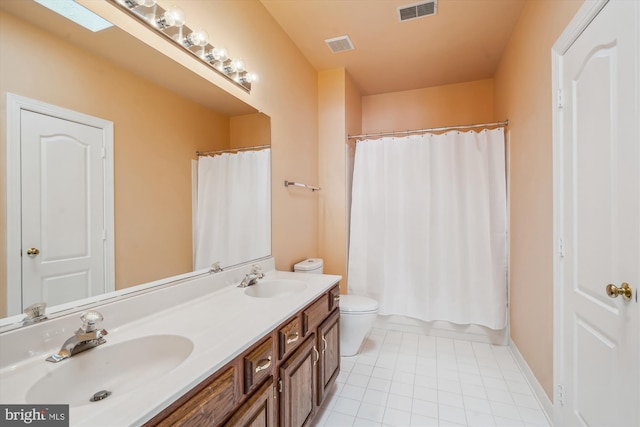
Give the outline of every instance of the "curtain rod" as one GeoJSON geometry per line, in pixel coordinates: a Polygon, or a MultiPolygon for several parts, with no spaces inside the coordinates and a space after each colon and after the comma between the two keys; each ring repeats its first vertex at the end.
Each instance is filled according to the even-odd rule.
{"type": "Polygon", "coordinates": [[[348,135],[348,139],[357,139],[373,137],[404,135],[415,133],[424,133],[442,131],[461,129],[466,129],[482,127],[499,126],[499,125],[508,126],[508,120],[498,122],[477,124],[454,126],[435,128],[420,129],[416,130],[396,131],[385,132],[364,134],[358,135],[348,135]]]}
{"type": "Polygon", "coordinates": [[[229,153],[243,151],[254,150],[261,149],[270,148],[269,144],[263,145],[247,147],[235,148],[222,150],[212,151],[196,151],[196,156],[205,156],[225,153],[229,153]]]}

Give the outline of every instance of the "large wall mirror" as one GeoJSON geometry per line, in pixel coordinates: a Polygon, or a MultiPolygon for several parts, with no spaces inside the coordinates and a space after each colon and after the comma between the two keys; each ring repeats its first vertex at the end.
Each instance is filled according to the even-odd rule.
{"type": "MultiPolygon", "coordinates": [[[[0,152],[7,153],[8,138],[4,131],[7,127],[7,92],[105,120],[113,123],[113,264],[114,290],[120,292],[147,283],[192,272],[195,268],[194,243],[194,221],[197,180],[194,166],[198,164],[197,151],[235,153],[270,151],[270,118],[114,26],[98,32],[91,32],[30,0],[1,0],[0,5],[0,87],[2,99],[2,130],[0,152]]],[[[0,224],[8,224],[0,230],[6,265],[15,261],[15,254],[7,235],[13,233],[7,220],[15,197],[7,187],[7,158],[1,154],[0,224]]],[[[240,226],[242,233],[261,233],[267,240],[262,249],[243,258],[211,259],[211,263],[222,261],[222,268],[270,256],[270,221],[262,221],[260,230],[250,230],[240,226]]],[[[0,317],[15,316],[22,312],[8,301],[16,296],[7,289],[15,284],[15,275],[8,280],[4,271],[0,280],[0,317]]],[[[268,219],[270,212],[270,195],[262,202],[251,196],[251,203],[267,203],[262,208],[268,219]]],[[[219,197],[220,204],[232,199],[248,199],[243,193],[219,197]]],[[[263,182],[270,183],[270,164],[261,170],[263,182]]],[[[22,308],[34,302],[22,298],[22,308]]]]}

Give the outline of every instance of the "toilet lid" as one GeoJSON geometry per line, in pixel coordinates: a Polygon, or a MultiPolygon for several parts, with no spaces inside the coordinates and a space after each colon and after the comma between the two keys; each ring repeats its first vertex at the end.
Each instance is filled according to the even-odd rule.
{"type": "Polygon", "coordinates": [[[357,295],[349,295],[340,295],[340,310],[343,312],[361,312],[372,311],[377,310],[379,306],[377,301],[371,298],[363,296],[357,295]]]}

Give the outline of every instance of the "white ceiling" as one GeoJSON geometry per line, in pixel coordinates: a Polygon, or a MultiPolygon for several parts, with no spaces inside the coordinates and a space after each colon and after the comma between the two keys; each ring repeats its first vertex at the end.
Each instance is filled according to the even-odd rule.
{"type": "Polygon", "coordinates": [[[526,0],[437,0],[437,14],[400,23],[396,8],[417,3],[413,0],[259,0],[295,43],[312,65],[319,71],[344,67],[364,95],[401,91],[471,81],[493,77],[507,43],[526,0]],[[335,54],[330,51],[324,40],[348,34],[356,49],[335,54]]]}

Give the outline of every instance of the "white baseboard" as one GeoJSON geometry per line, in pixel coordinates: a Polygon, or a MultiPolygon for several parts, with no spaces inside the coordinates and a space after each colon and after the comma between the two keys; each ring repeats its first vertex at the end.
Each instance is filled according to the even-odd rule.
{"type": "Polygon", "coordinates": [[[515,361],[520,368],[531,388],[535,397],[540,405],[550,425],[553,426],[553,415],[554,411],[553,404],[542,387],[526,362],[524,358],[513,341],[509,338],[509,346],[515,361]]]}

